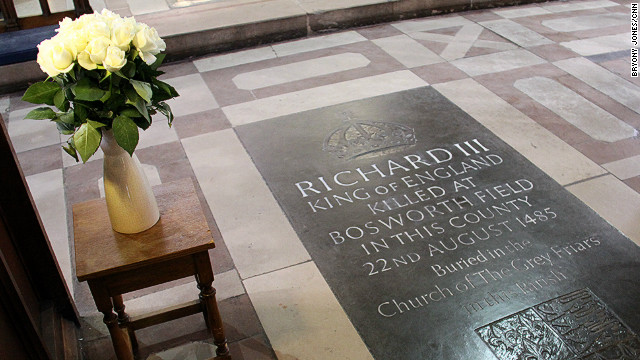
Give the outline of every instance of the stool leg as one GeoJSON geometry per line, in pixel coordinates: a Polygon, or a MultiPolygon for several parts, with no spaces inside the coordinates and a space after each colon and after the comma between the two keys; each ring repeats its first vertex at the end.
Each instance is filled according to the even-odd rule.
{"type": "Polygon", "coordinates": [[[103,321],[106,325],[109,331],[117,358],[119,360],[134,360],[133,354],[130,347],[130,344],[123,330],[118,324],[118,316],[114,313],[111,298],[106,289],[102,284],[89,281],[90,289],[98,310],[104,315],[103,321]]]}
{"type": "Polygon", "coordinates": [[[196,259],[197,272],[196,279],[200,293],[199,298],[204,306],[204,310],[205,321],[214,338],[214,343],[217,347],[216,352],[217,356],[228,356],[229,352],[221,318],[219,312],[215,296],[216,292],[212,286],[213,280],[213,274],[210,261],[207,252],[194,255],[196,259]]]}
{"type": "Polygon", "coordinates": [[[138,349],[138,344],[136,336],[134,330],[128,326],[129,319],[129,315],[125,311],[125,306],[123,300],[122,295],[117,295],[112,297],[112,301],[114,306],[114,308],[118,315],[118,323],[122,326],[126,328],[128,333],[132,348],[135,354],[138,349]]]}

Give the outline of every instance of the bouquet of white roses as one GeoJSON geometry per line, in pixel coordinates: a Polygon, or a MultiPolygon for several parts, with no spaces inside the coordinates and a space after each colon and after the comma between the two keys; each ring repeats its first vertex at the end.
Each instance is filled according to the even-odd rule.
{"type": "Polygon", "coordinates": [[[166,116],[170,127],[173,120],[172,110],[164,101],[179,95],[173,87],[156,78],[163,73],[157,70],[165,56],[159,53],[167,47],[155,29],[135,21],[133,17],[125,18],[105,9],[101,13],[87,14],[75,20],[65,18],[53,38],[45,40],[38,45],[37,63],[49,77],[45,81],[34,84],[28,88],[22,99],[31,103],[55,106],[58,111],[48,107],[37,108],[26,114],[28,119],[48,119],[55,122],[60,133],[70,136],[64,150],[78,161],[78,153],[84,163],[96,151],[102,138],[102,129],[111,129],[118,144],[131,155],[135,149],[139,140],[138,128],[145,130],[151,125],[153,114],[160,112],[166,116]]]}

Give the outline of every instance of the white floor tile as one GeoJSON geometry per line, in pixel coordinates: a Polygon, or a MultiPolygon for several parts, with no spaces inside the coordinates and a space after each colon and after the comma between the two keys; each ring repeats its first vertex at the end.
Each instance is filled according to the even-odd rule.
{"type": "Polygon", "coordinates": [[[62,168],[49,171],[25,177],[27,183],[51,246],[64,278],[71,293],[73,294],[73,286],[72,269],[69,240],[69,235],[67,225],[67,215],[64,191],[63,176],[62,168]]]}
{"type": "Polygon", "coordinates": [[[169,128],[166,118],[161,114],[157,114],[153,116],[152,125],[146,130],[139,129],[139,141],[136,149],[141,149],[171,142],[178,141],[178,137],[174,127],[169,128]]]}
{"type": "Polygon", "coordinates": [[[637,131],[632,127],[563,85],[554,80],[541,77],[533,77],[516,81],[514,86],[588,135],[597,140],[609,142],[613,142],[637,136],[637,131]]]}
{"type": "Polygon", "coordinates": [[[563,32],[568,32],[603,28],[621,25],[626,25],[629,21],[628,16],[621,13],[602,13],[604,14],[571,17],[549,20],[542,21],[542,25],[556,31],[563,32]]]}
{"type": "Polygon", "coordinates": [[[622,33],[624,34],[611,35],[587,39],[568,41],[559,44],[583,56],[589,56],[624,50],[628,50],[631,48],[630,37],[629,33],[622,33]]]}
{"type": "Polygon", "coordinates": [[[311,78],[340,72],[365,67],[370,64],[370,60],[361,54],[355,53],[345,53],[335,55],[317,58],[250,72],[240,74],[231,79],[239,89],[252,90],[311,78]]]}
{"type": "Polygon", "coordinates": [[[203,72],[227,68],[250,63],[276,58],[276,55],[272,47],[263,47],[261,48],[246,50],[233,53],[215,56],[197,60],[193,62],[199,72],[203,72]]]}
{"type": "Polygon", "coordinates": [[[232,129],[187,138],[181,141],[205,197],[240,275],[243,279],[303,262],[308,260],[309,256],[293,229],[232,129]]]}
{"type": "Polygon", "coordinates": [[[181,116],[195,113],[217,108],[219,107],[214,97],[202,78],[200,74],[192,74],[169,79],[166,82],[173,86],[181,96],[167,101],[171,108],[175,116],[181,116]]]}
{"type": "Polygon", "coordinates": [[[328,35],[315,37],[273,45],[272,48],[279,57],[335,47],[337,46],[346,45],[368,40],[355,31],[347,31],[328,35]]]}
{"type": "Polygon", "coordinates": [[[60,143],[61,139],[60,135],[54,123],[48,120],[38,120],[24,119],[28,112],[38,107],[37,106],[11,112],[9,116],[9,121],[7,125],[9,136],[16,152],[17,153],[38,148],[60,143]]]}
{"type": "Polygon", "coordinates": [[[460,59],[453,61],[450,63],[466,73],[471,76],[475,76],[505,71],[545,63],[545,60],[526,50],[522,49],[496,53],[468,58],[460,59]]]}
{"type": "Polygon", "coordinates": [[[567,187],[567,189],[595,211],[602,217],[618,229],[637,244],[640,245],[640,195],[621,181],[610,175],[607,175],[590,180],[567,187]]]}
{"type": "Polygon", "coordinates": [[[626,80],[598,65],[584,58],[574,58],[554,62],[555,65],[591,86],[601,92],[636,112],[640,113],[640,87],[626,80]]]}
{"type": "Polygon", "coordinates": [[[428,85],[425,81],[409,71],[405,70],[333,84],[252,101],[222,108],[229,121],[235,126],[318,108],[400,91],[428,85]]]}
{"type": "Polygon", "coordinates": [[[608,163],[602,165],[603,167],[619,179],[621,180],[625,180],[633,177],[640,176],[640,155],[635,156],[608,163]]]}
{"type": "Polygon", "coordinates": [[[152,354],[145,360],[206,360],[216,358],[216,346],[207,343],[197,342],[192,342],[177,347],[152,354]]]}
{"type": "Polygon", "coordinates": [[[360,360],[373,359],[342,308],[313,262],[302,264],[245,280],[244,284],[272,346],[279,359],[356,359],[360,360]]]}
{"type": "Polygon", "coordinates": [[[433,87],[495,134],[555,180],[561,184],[568,184],[605,173],[605,170],[534,121],[523,114],[508,103],[472,79],[465,79],[446,83],[433,85],[433,87]]]}
{"type": "Polygon", "coordinates": [[[418,42],[406,35],[395,36],[373,40],[374,43],[405,66],[410,68],[442,62],[445,61],[436,54],[418,42]]]}
{"type": "Polygon", "coordinates": [[[529,29],[522,25],[507,19],[500,19],[491,21],[481,22],[480,24],[501,36],[522,47],[531,47],[555,43],[554,42],[532,30],[529,29]]]}

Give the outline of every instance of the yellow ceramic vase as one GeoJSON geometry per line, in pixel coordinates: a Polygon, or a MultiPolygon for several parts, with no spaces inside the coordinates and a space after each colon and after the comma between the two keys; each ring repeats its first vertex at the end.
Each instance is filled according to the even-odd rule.
{"type": "Polygon", "coordinates": [[[156,200],[148,180],[136,155],[131,156],[121,147],[117,143],[111,130],[103,130],[100,147],[104,153],[104,164],[103,162],[105,196],[110,220],[113,229],[118,232],[128,234],[141,232],[150,228],[158,221],[160,216],[156,200]]]}

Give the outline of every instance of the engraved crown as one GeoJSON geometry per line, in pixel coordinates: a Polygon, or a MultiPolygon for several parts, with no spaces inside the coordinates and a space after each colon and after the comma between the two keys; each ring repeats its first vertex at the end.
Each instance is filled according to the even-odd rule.
{"type": "Polygon", "coordinates": [[[348,114],[344,114],[347,118],[342,126],[334,130],[324,139],[323,150],[328,152],[341,159],[352,159],[363,156],[384,151],[396,147],[413,145],[416,141],[415,133],[413,129],[402,124],[379,121],[353,121],[348,114]]]}

